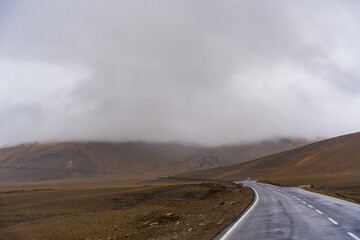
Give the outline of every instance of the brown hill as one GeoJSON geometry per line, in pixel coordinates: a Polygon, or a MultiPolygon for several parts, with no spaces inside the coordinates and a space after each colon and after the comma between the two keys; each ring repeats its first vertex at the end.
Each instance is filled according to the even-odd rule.
{"type": "Polygon", "coordinates": [[[123,180],[140,179],[146,179],[163,176],[162,177],[196,170],[213,168],[246,161],[273,153],[303,145],[306,141],[295,139],[279,139],[248,144],[210,148],[170,143],[152,143],[130,142],[123,143],[93,142],[84,143],[78,142],[35,144],[28,144],[0,149],[0,182],[27,181],[92,177],[110,178],[123,180]]]}
{"type": "Polygon", "coordinates": [[[360,173],[360,133],[355,133],[317,142],[291,150],[279,153],[248,162],[234,165],[183,174],[180,177],[201,178],[230,179],[241,179],[249,177],[256,178],[276,178],[293,177],[316,176],[324,176],[360,173]]]}

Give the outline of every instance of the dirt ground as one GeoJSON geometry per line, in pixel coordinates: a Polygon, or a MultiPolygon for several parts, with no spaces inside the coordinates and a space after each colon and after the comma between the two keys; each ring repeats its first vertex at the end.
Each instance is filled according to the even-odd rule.
{"type": "Polygon", "coordinates": [[[18,189],[0,189],[0,233],[1,239],[32,239],[36,240],[47,239],[209,239],[239,215],[249,204],[252,200],[253,194],[250,188],[238,188],[234,184],[226,183],[196,183],[192,184],[171,184],[111,187],[58,188],[18,189]]]}

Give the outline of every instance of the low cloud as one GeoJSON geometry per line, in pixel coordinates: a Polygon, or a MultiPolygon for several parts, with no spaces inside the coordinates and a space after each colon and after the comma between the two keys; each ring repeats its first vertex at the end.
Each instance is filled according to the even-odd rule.
{"type": "Polygon", "coordinates": [[[64,140],[112,140],[187,141],[213,145],[262,139],[279,136],[312,137],[328,137],[357,131],[360,118],[360,45],[360,18],[358,14],[360,6],[356,1],[236,1],[151,1],[39,1],[10,1],[2,4],[0,23],[0,144],[10,144],[29,141],[64,140]]]}

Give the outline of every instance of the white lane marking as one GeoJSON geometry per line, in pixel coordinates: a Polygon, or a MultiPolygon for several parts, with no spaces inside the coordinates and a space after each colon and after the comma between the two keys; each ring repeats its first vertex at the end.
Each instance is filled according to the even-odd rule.
{"type": "Polygon", "coordinates": [[[254,203],[246,212],[230,229],[224,234],[220,240],[225,240],[237,226],[248,214],[253,209],[257,203],[259,198],[258,195],[257,191],[254,188],[250,187],[251,188],[252,188],[255,193],[255,195],[256,199],[254,203]]]}
{"type": "Polygon", "coordinates": [[[292,196],[293,198],[297,198],[293,195],[292,196]]]}
{"type": "Polygon", "coordinates": [[[305,201],[301,201],[305,204],[307,203],[305,201]]]}
{"type": "Polygon", "coordinates": [[[355,239],[358,240],[360,240],[360,238],[358,237],[354,234],[350,232],[348,232],[346,233],[355,239]]]}
{"type": "Polygon", "coordinates": [[[311,205],[307,205],[311,208],[313,208],[313,206],[311,205]]]}
{"type": "Polygon", "coordinates": [[[323,214],[321,211],[317,210],[316,210],[319,214],[323,214]]]}
{"type": "Polygon", "coordinates": [[[331,218],[328,218],[328,220],[329,220],[336,225],[339,225],[336,221],[331,218]]]}
{"type": "Polygon", "coordinates": [[[298,199],[297,197],[296,199],[300,201],[299,197],[298,199]]]}

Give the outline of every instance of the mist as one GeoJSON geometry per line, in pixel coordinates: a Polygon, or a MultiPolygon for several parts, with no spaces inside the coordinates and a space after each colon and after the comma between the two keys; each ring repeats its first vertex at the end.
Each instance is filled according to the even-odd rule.
{"type": "Polygon", "coordinates": [[[96,140],[119,141],[179,141],[215,145],[258,140],[281,136],[312,138],[319,137],[329,137],[359,131],[360,113],[360,3],[356,1],[303,1],[268,1],[264,0],[230,1],[106,1],[56,0],[12,1],[0,1],[0,144],[13,144],[33,141],[96,140]]]}

